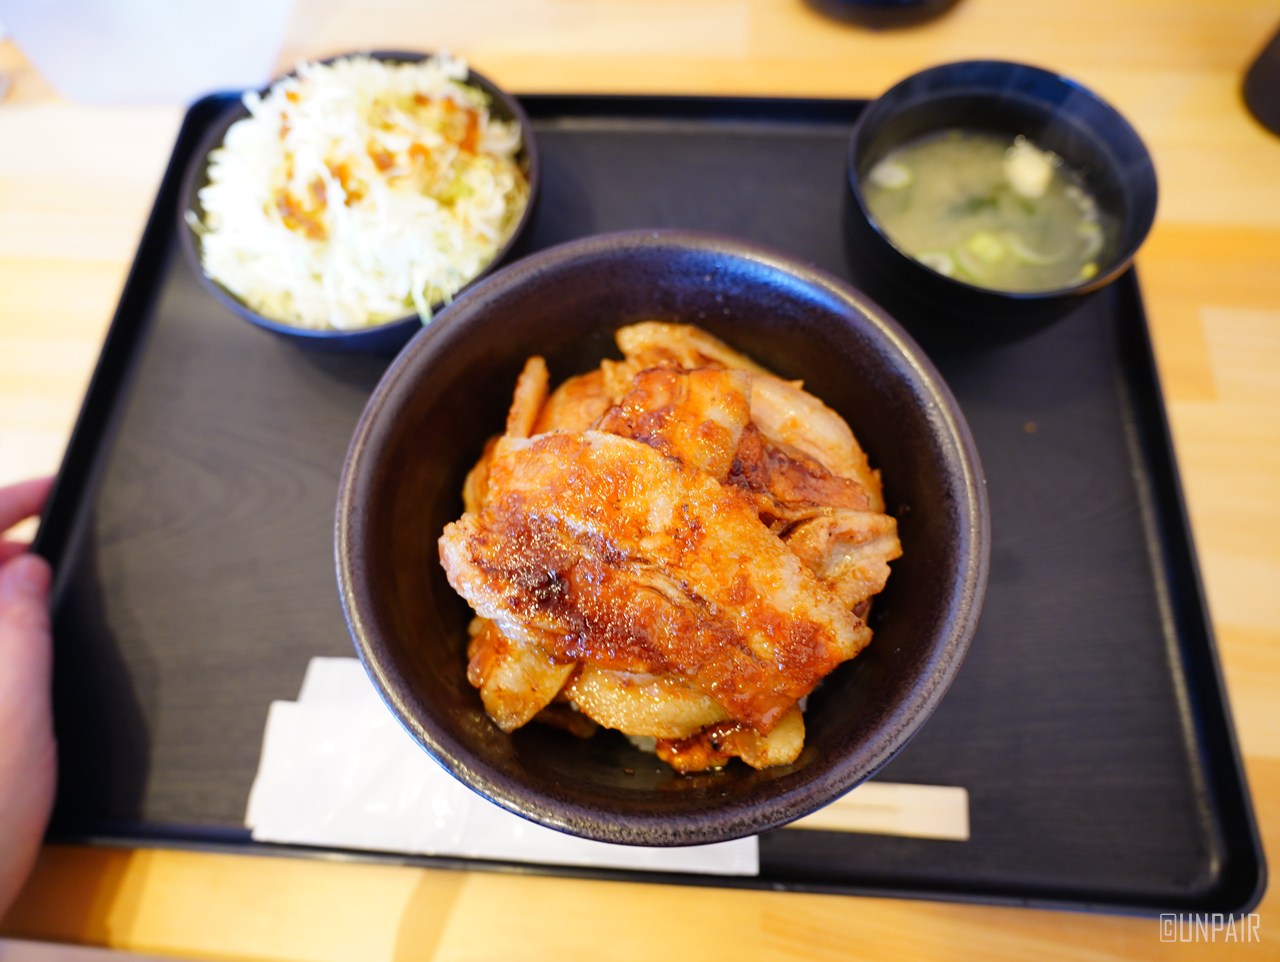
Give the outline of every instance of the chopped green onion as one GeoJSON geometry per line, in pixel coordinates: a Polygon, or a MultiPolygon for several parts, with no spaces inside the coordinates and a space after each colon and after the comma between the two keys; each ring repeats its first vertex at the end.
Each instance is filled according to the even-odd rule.
{"type": "Polygon", "coordinates": [[[987,263],[994,263],[1004,257],[1006,253],[1006,246],[997,235],[989,231],[979,231],[967,239],[963,246],[968,251],[987,263]]]}
{"type": "Polygon", "coordinates": [[[1016,233],[1011,230],[1000,234],[1013,256],[1022,262],[1040,266],[1049,265],[1064,260],[1069,251],[1065,250],[1055,253],[1043,253],[1030,246],[1016,233]]]}
{"type": "Polygon", "coordinates": [[[1077,231],[1085,242],[1085,246],[1080,256],[1088,260],[1095,258],[1101,250],[1103,245],[1103,233],[1099,224],[1095,221],[1084,221],[1077,227],[1077,231]]]}

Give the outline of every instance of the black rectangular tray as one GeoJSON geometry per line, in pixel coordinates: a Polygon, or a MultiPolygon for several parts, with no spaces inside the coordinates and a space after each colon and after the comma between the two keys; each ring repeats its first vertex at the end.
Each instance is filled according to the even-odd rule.
{"type": "MultiPolygon", "coordinates": [[[[748,880],[652,875],[646,879],[1138,912],[1245,912],[1260,900],[1266,876],[1196,566],[1136,277],[1130,272],[1056,328],[1016,345],[964,356],[934,355],[974,430],[989,480],[994,532],[991,580],[982,624],[960,676],[932,721],[880,775],[886,781],[965,786],[970,795],[971,839],[964,843],[784,828],[761,837],[759,878],[748,880]]],[[[177,252],[177,182],[197,139],[236,99],[222,94],[195,103],[186,118],[67,453],[37,545],[55,564],[55,711],[62,764],[52,838],[254,851],[279,850],[252,842],[242,823],[270,701],[294,698],[311,656],[352,654],[332,571],[332,525],[337,479],[351,431],[385,361],[303,353],[235,319],[205,293],[177,252]]],[[[523,99],[536,125],[546,178],[532,238],[535,249],[594,232],[633,227],[677,226],[724,232],[765,243],[841,276],[847,272],[841,226],[844,150],[861,102],[532,96],[523,99]]],[[[436,865],[483,864],[387,855],[388,860],[436,865]]]]}

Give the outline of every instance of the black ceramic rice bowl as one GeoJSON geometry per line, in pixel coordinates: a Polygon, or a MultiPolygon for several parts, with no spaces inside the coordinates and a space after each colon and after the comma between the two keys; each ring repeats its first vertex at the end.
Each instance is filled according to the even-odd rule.
{"type": "Polygon", "coordinates": [[[929,361],[893,321],[846,284],[776,253],[720,236],[649,230],[587,238],[528,257],[471,289],[398,356],[376,389],[355,431],[343,473],[337,510],[336,563],[342,602],[357,652],[389,708],[432,758],[472,789],[517,814],[559,830],[607,842],[661,846],[716,842],[775,828],[829,803],[880,769],[926,721],[955,677],[976,627],[987,578],[989,523],[985,484],[973,441],[954,400],[929,361]],[[808,699],[806,745],[797,763],[758,772],[736,762],[716,773],[682,776],[612,731],[585,740],[535,723],[506,735],[488,718],[466,676],[467,606],[447,584],[435,547],[442,528],[462,514],[461,485],[488,437],[501,432],[516,376],[530,353],[546,357],[554,384],[615,354],[613,330],[646,318],[695,323],[788,378],[803,378],[807,389],[845,416],[883,477],[888,510],[899,519],[903,553],[873,611],[874,639],[865,651],[830,675],[808,699]]]}

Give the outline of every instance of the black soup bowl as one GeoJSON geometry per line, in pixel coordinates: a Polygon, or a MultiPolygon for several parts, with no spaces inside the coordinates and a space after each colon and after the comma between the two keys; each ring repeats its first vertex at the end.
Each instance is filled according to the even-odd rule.
{"type": "Polygon", "coordinates": [[[1126,271],[1154,222],[1158,190],[1152,159],[1135,130],[1114,108],[1072,80],[1039,67],[999,61],[969,61],[936,66],[902,80],[869,105],[856,122],[848,147],[844,221],[850,272],[858,285],[886,308],[926,346],[977,347],[1020,339],[1051,325],[1126,271]],[[1098,270],[1090,279],[1043,292],[1011,292],[982,287],[932,270],[898,247],[870,211],[863,188],[870,171],[890,152],[908,143],[953,129],[1029,138],[1039,149],[1052,151],[1083,178],[1084,186],[1096,200],[1106,239],[1096,259],[1098,270]]]}
{"type": "Polygon", "coordinates": [[[927,358],[893,321],[848,285],[776,253],[725,237],[685,232],[647,231],[596,236],[530,255],[474,287],[400,353],[376,388],[356,428],[342,474],[336,518],[336,568],[342,603],[356,650],[385,703],[424,750],[465,785],[514,813],[555,829],[606,842],[662,846],[717,842],[774,828],[829,803],[877,771],[925,722],[956,675],[977,623],[987,580],[989,520],[985,482],[971,435],[951,394],[927,358]],[[600,731],[587,740],[535,723],[506,735],[488,718],[466,677],[468,608],[445,580],[436,545],[443,528],[462,514],[462,481],[489,437],[502,431],[516,377],[531,353],[547,359],[553,385],[617,355],[612,335],[619,326],[650,319],[695,323],[788,378],[796,378],[847,419],[883,477],[888,510],[898,518],[904,553],[873,609],[874,639],[866,650],[830,674],[808,698],[806,746],[795,764],[756,771],[735,761],[717,773],[682,776],[617,733],[600,731]]]}

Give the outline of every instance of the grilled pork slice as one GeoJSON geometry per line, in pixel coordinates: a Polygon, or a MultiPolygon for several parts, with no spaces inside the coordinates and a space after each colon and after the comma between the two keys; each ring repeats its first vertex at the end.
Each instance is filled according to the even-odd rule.
{"type": "Polygon", "coordinates": [[[597,423],[598,430],[640,441],[719,480],[725,479],[733,464],[743,433],[750,420],[750,376],[746,371],[709,368],[692,370],[658,367],[641,371],[634,376],[630,390],[597,423]]]}
{"type": "Polygon", "coordinates": [[[889,563],[902,555],[895,519],[887,514],[852,510],[839,510],[801,522],[785,536],[784,540],[790,550],[832,590],[846,607],[855,609],[883,590],[890,574],[889,563]]]}
{"type": "Polygon", "coordinates": [[[689,773],[722,767],[733,757],[738,757],[752,767],[759,769],[792,763],[799,757],[804,745],[805,728],[802,713],[798,707],[791,707],[767,736],[736,722],[714,724],[687,738],[658,740],[655,754],[678,772],[689,773]]]}
{"type": "Polygon", "coordinates": [[[503,731],[511,732],[527,723],[555,699],[575,669],[574,663],[561,664],[552,660],[529,632],[515,638],[506,636],[493,622],[483,619],[474,619],[468,650],[468,680],[479,692],[486,712],[503,731]]]}
{"type": "Polygon", "coordinates": [[[764,734],[834,666],[858,653],[870,640],[870,630],[760,521],[753,502],[743,494],[639,441],[595,431],[499,440],[489,468],[488,505],[446,527],[440,542],[441,559],[451,584],[482,617],[492,620],[511,639],[541,645],[555,663],[581,661],[614,670],[660,674],[673,672],[723,706],[730,717],[764,734]]]}
{"type": "Polygon", "coordinates": [[[769,442],[786,450],[792,450],[821,464],[830,473],[854,481],[866,490],[872,511],[884,509],[878,472],[871,469],[866,456],[845,420],[821,401],[804,390],[801,382],[783,380],[706,332],[694,326],[657,322],[642,322],[619,329],[614,338],[630,365],[640,368],[669,365],[691,368],[713,365],[751,372],[750,419],[769,442]]]}
{"type": "Polygon", "coordinates": [[[728,719],[725,709],[709,696],[691,687],[674,675],[656,675],[608,670],[587,664],[583,666],[565,688],[564,694],[577,709],[603,726],[635,736],[669,739],[690,737],[707,726],[728,719]]]}

